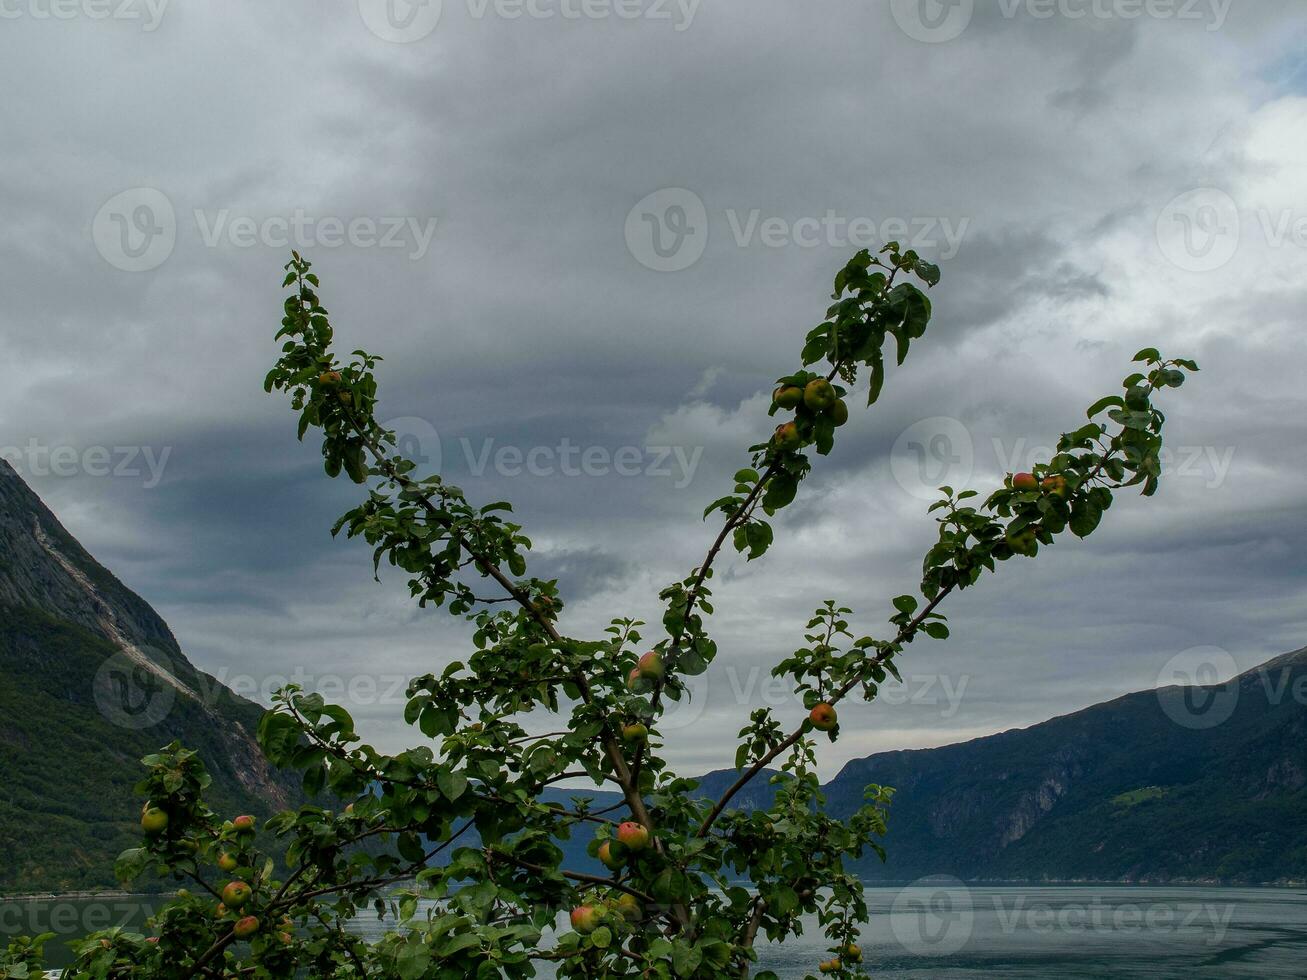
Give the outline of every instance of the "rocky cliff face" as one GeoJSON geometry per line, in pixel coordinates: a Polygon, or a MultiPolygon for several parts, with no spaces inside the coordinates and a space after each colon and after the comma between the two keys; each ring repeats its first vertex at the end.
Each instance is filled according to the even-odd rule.
{"type": "Polygon", "coordinates": [[[869,876],[898,881],[939,874],[968,879],[1159,882],[1184,880],[1268,883],[1307,881],[1307,649],[1284,655],[1222,686],[1141,692],[1024,729],[932,750],[885,753],[851,763],[825,789],[835,812],[852,811],[869,782],[898,788],[891,811],[887,864],[869,863],[862,870],[869,876]]]}
{"type": "Polygon", "coordinates": [[[91,557],[13,471],[0,460],[0,841],[17,860],[0,867],[0,891],[57,889],[112,884],[112,859],[133,840],[137,802],[131,787],[140,776],[139,758],[176,738],[200,752],[213,775],[216,804],[263,813],[290,804],[298,797],[293,782],[269,768],[253,737],[262,708],[236,696],[190,664],[162,617],[91,557]],[[59,839],[35,830],[50,820],[60,827],[59,839]]]}

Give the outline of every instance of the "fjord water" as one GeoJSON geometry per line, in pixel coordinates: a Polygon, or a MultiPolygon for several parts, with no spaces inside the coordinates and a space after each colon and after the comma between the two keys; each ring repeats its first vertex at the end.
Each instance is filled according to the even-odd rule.
{"type": "MultiPolygon", "coordinates": [[[[954,881],[932,882],[923,886],[867,888],[871,922],[863,931],[864,962],[873,977],[945,980],[1013,978],[1193,980],[1197,978],[1307,978],[1307,890],[1176,887],[977,887],[954,881]]],[[[813,918],[805,923],[805,934],[782,945],[762,947],[759,969],[772,969],[784,980],[816,975],[816,965],[831,956],[813,918]]],[[[360,919],[355,926],[366,935],[379,935],[386,925],[373,918],[360,919]]]]}
{"type": "MultiPolygon", "coordinates": [[[[862,942],[865,963],[873,977],[951,980],[982,978],[1055,978],[1059,980],[1251,978],[1307,978],[1307,890],[1180,887],[980,887],[947,880],[904,888],[876,886],[866,889],[871,918],[862,942]]],[[[0,902],[0,938],[50,931],[58,935],[48,948],[52,966],[67,965],[69,958],[63,942],[113,925],[142,930],[154,903],[150,900],[124,897],[99,899],[47,899],[0,902]]],[[[804,935],[782,946],[763,946],[761,968],[773,969],[785,980],[802,978],[829,956],[814,921],[808,921],[804,935]]],[[[379,936],[388,924],[367,913],[353,927],[363,936],[379,936]]]]}

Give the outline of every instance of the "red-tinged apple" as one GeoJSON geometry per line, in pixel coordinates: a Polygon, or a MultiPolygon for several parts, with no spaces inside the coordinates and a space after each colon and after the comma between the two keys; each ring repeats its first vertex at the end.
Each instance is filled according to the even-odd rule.
{"type": "Polygon", "coordinates": [[[232,822],[234,829],[241,831],[252,831],[255,827],[255,817],[248,815],[242,815],[235,818],[232,822]]]}
{"type": "Polygon", "coordinates": [[[1068,487],[1067,482],[1065,477],[1059,474],[1055,474],[1045,478],[1040,485],[1053,495],[1064,498],[1067,496],[1068,487]]]}
{"type": "Polygon", "coordinates": [[[815,706],[810,713],[810,720],[814,728],[820,731],[826,732],[830,731],[836,727],[838,720],[837,712],[833,706],[827,703],[822,703],[815,706]]]}
{"type": "Polygon", "coordinates": [[[223,871],[229,873],[235,870],[239,865],[239,860],[234,856],[228,853],[223,853],[219,858],[217,862],[219,868],[223,871]]]}
{"type": "Polygon", "coordinates": [[[1031,473],[1023,472],[1013,475],[1011,483],[1012,487],[1017,490],[1025,491],[1037,489],[1039,484],[1037,478],[1031,473]]]}
{"type": "Polygon", "coordinates": [[[638,663],[639,674],[645,679],[657,682],[662,680],[665,675],[665,668],[661,654],[656,651],[651,651],[641,656],[638,663]]]}
{"type": "Polygon", "coordinates": [[[320,384],[327,386],[338,384],[342,381],[342,376],[340,372],[332,370],[333,371],[325,371],[320,374],[319,379],[320,384]]]}
{"type": "Polygon", "coordinates": [[[618,841],[606,841],[599,847],[598,856],[602,864],[609,869],[614,871],[621,870],[625,865],[625,847],[618,841]]]}
{"type": "Polygon", "coordinates": [[[583,905],[574,909],[571,913],[570,918],[573,929],[581,935],[588,935],[596,929],[600,922],[600,914],[596,909],[590,906],[583,905]]]}
{"type": "Polygon", "coordinates": [[[141,818],[141,826],[145,833],[154,836],[162,833],[169,826],[169,815],[160,808],[150,808],[145,811],[141,818]]]}
{"type": "Polygon", "coordinates": [[[225,886],[221,893],[222,902],[230,909],[239,909],[249,902],[252,896],[252,889],[248,884],[242,881],[232,881],[225,886]]]}
{"type": "Polygon", "coordinates": [[[639,853],[649,845],[650,837],[648,829],[641,824],[632,821],[628,821],[621,824],[618,829],[618,841],[626,847],[631,853],[639,853]]]}
{"type": "Polygon", "coordinates": [[[803,400],[806,407],[815,412],[822,412],[832,407],[838,399],[834,387],[825,379],[815,379],[807,384],[804,389],[803,400]]]}
{"type": "Polygon", "coordinates": [[[237,921],[233,927],[233,933],[239,939],[246,939],[255,934],[259,929],[260,923],[258,918],[254,916],[245,916],[237,921]]]}
{"type": "Polygon", "coordinates": [[[638,693],[638,689],[643,679],[639,668],[635,667],[628,673],[627,682],[627,688],[633,693],[638,693]]]}
{"type": "Polygon", "coordinates": [[[793,385],[787,385],[776,388],[773,394],[773,402],[779,408],[788,410],[796,407],[803,399],[804,394],[803,389],[793,385]]]}
{"type": "Polygon", "coordinates": [[[782,450],[790,450],[797,449],[801,443],[801,437],[797,426],[793,421],[778,426],[773,437],[773,441],[776,447],[782,450]]]}
{"type": "Polygon", "coordinates": [[[291,933],[282,931],[276,935],[279,941],[285,945],[289,945],[294,941],[291,933]]]}

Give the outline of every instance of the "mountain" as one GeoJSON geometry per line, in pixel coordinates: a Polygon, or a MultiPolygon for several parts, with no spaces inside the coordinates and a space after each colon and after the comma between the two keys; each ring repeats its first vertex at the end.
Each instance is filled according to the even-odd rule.
{"type": "Polygon", "coordinates": [[[139,801],[132,788],[144,773],[139,759],[177,738],[200,753],[214,780],[209,804],[221,812],[269,813],[299,800],[298,782],[270,769],[253,737],[263,708],[237,696],[192,665],[159,615],[90,556],[8,465],[0,459],[0,842],[7,859],[0,863],[0,894],[113,888],[112,862],[120,851],[139,842],[139,801]]]}
{"type": "MultiPolygon", "coordinates": [[[[1307,882],[1307,649],[1277,658],[1220,686],[1163,689],[1132,694],[1027,728],[934,749],[882,753],[849,763],[824,789],[830,813],[846,817],[862,804],[865,786],[875,783],[896,788],[890,811],[886,863],[871,856],[858,868],[868,880],[901,881],[945,875],[966,880],[1015,881],[1270,884],[1307,882]]],[[[600,867],[584,853],[589,834],[580,833],[564,847],[570,866],[596,872],[600,867]]],[[[705,775],[697,793],[715,799],[736,777],[734,770],[705,775]]],[[[764,775],[736,799],[744,808],[766,806],[771,795],[764,775]]],[[[615,794],[555,789],[551,801],[565,804],[573,794],[594,798],[596,808],[617,804],[615,794]]]]}
{"type": "Polygon", "coordinates": [[[889,823],[888,860],[869,862],[861,870],[870,878],[905,881],[928,875],[947,875],[967,880],[1278,883],[1307,881],[1307,649],[1277,658],[1223,685],[1183,689],[1174,687],[1132,694],[1027,728],[930,750],[887,752],[852,762],[826,787],[829,806],[838,814],[852,811],[868,782],[896,787],[889,823]]]}

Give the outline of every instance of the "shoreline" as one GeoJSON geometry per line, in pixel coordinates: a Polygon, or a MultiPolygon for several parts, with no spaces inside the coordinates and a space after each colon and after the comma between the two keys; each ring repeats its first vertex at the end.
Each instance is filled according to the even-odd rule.
{"type": "Polygon", "coordinates": [[[12,895],[0,894],[0,904],[36,901],[84,901],[138,899],[161,899],[173,897],[176,892],[159,892],[141,893],[118,891],[95,891],[51,892],[47,891],[12,895]]]}
{"type": "MultiPolygon", "coordinates": [[[[866,889],[900,888],[916,885],[927,885],[932,882],[957,881],[968,887],[1029,887],[1068,888],[1108,887],[1119,888],[1206,888],[1284,890],[1307,890],[1307,881],[1294,880],[1256,883],[1231,883],[1214,880],[1188,879],[1153,881],[1133,881],[1082,879],[1068,880],[1000,879],[958,879],[946,875],[926,876],[910,881],[887,880],[862,882],[866,889]]],[[[0,894],[0,905],[30,902],[79,901],[165,900],[175,896],[175,892],[78,891],[74,892],[38,892],[9,895],[0,894]]]]}

